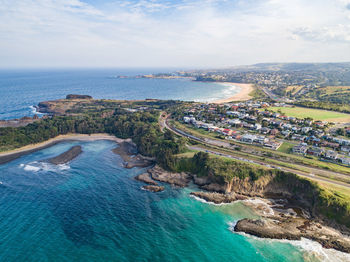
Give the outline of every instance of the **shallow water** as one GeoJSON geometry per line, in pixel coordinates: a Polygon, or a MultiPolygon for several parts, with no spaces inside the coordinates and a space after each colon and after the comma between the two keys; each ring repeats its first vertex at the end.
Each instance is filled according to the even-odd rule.
{"type": "Polygon", "coordinates": [[[125,169],[119,156],[110,151],[117,145],[110,141],[95,141],[93,142],[65,142],[20,158],[4,165],[0,165],[0,237],[0,261],[7,261],[318,261],[317,256],[323,256],[324,262],[331,258],[340,261],[333,255],[327,258],[323,249],[313,242],[307,241],[290,242],[286,241],[264,240],[232,232],[233,224],[240,218],[257,216],[241,202],[220,206],[204,203],[188,196],[192,188],[180,189],[166,185],[166,191],[159,193],[153,193],[141,190],[142,183],[132,178],[145,170],[139,168],[125,169]],[[77,144],[82,145],[83,153],[70,163],[62,166],[54,166],[40,161],[57,155],[77,144]],[[304,247],[309,247],[309,251],[305,251],[304,247]]]}

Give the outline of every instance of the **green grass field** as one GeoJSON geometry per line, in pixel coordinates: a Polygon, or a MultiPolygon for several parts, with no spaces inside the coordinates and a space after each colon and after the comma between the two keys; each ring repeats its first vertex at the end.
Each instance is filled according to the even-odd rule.
{"type": "Polygon", "coordinates": [[[350,122],[350,114],[341,113],[333,111],[329,111],[325,110],[315,109],[300,107],[270,107],[269,110],[276,112],[280,110],[285,115],[294,117],[299,118],[305,118],[309,117],[313,119],[314,120],[318,120],[332,122],[350,122]]]}
{"type": "Polygon", "coordinates": [[[284,143],[279,147],[277,151],[286,153],[290,153],[292,149],[295,145],[291,143],[286,142],[282,142],[284,143]]]}

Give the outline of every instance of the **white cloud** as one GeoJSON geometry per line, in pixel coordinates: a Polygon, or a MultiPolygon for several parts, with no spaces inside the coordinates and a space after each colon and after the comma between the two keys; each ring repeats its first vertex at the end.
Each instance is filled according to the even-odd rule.
{"type": "Polygon", "coordinates": [[[129,1],[109,1],[94,6],[78,0],[0,0],[0,67],[33,66],[88,66],[92,67],[111,66],[162,66],[211,67],[274,61],[337,61],[350,60],[350,11],[347,7],[350,1],[346,0],[297,0],[293,1],[277,0],[245,0],[229,1],[207,0],[203,1],[195,0],[167,1],[151,0],[129,1]]]}

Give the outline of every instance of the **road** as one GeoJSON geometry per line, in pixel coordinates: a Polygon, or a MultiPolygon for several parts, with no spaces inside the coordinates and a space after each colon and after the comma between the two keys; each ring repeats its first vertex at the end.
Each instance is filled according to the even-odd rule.
{"type": "MultiPolygon", "coordinates": [[[[285,167],[267,164],[262,161],[248,159],[243,157],[236,156],[232,154],[220,152],[214,149],[207,149],[197,146],[189,146],[189,148],[194,150],[206,152],[220,156],[226,157],[258,165],[269,168],[275,168],[287,172],[295,173],[295,174],[311,179],[315,181],[319,181],[329,183],[336,185],[345,187],[350,189],[350,185],[342,182],[341,181],[337,181],[330,179],[324,177],[316,176],[312,173],[309,173],[285,167]]],[[[219,146],[228,145],[233,148],[229,143],[223,141],[221,142],[216,140],[204,138],[197,137],[193,135],[187,133],[175,127],[171,127],[168,123],[168,118],[162,118],[163,123],[162,126],[175,133],[178,135],[186,137],[194,140],[208,145],[209,147],[214,146],[219,146]],[[215,144],[211,144],[211,142],[215,142],[215,144]]],[[[319,173],[321,170],[314,168],[307,167],[315,172],[313,173],[319,173]]],[[[333,173],[337,175],[344,175],[333,172],[327,171],[327,173],[331,174],[333,173]]]]}

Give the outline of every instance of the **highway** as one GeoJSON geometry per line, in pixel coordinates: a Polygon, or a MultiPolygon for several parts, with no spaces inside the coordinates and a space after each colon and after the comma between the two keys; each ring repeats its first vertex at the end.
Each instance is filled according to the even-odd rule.
{"type": "MultiPolygon", "coordinates": [[[[243,157],[235,156],[234,154],[224,153],[218,151],[214,149],[209,149],[203,148],[199,146],[189,146],[189,149],[205,152],[219,156],[225,157],[250,163],[258,165],[269,168],[275,168],[283,171],[288,172],[294,173],[303,177],[305,177],[315,181],[319,181],[329,183],[336,185],[345,187],[350,189],[350,185],[342,182],[341,181],[337,181],[330,179],[324,177],[316,176],[314,174],[292,169],[290,168],[279,166],[267,164],[262,161],[248,159],[243,157]]],[[[175,127],[171,127],[168,123],[168,117],[161,120],[165,122],[163,122],[162,126],[180,136],[186,137],[205,144],[209,147],[216,146],[222,146],[217,144],[221,141],[210,139],[197,137],[191,134],[189,134],[175,127]],[[215,144],[210,143],[215,140],[215,144]]],[[[316,173],[321,171],[313,167],[313,169],[316,173]]],[[[222,143],[228,144],[232,147],[229,143],[223,141],[222,143]]],[[[331,175],[332,172],[326,171],[331,175]]],[[[333,172],[334,174],[339,174],[333,172]]]]}

